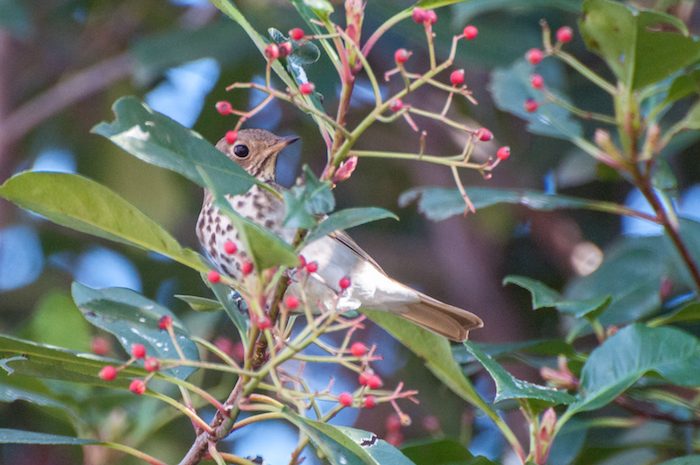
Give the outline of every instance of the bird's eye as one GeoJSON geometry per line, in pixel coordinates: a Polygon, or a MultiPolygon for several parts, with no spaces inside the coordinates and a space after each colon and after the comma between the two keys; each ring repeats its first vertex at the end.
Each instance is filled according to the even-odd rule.
{"type": "Polygon", "coordinates": [[[249,154],[249,147],[243,144],[239,144],[234,147],[233,151],[236,156],[240,158],[244,158],[248,156],[249,154]]]}

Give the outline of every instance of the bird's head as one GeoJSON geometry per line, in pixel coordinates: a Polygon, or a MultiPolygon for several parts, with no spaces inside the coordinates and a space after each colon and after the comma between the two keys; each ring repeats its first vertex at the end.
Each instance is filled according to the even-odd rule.
{"type": "Polygon", "coordinates": [[[275,167],[277,156],[283,148],[298,140],[297,136],[280,137],[268,131],[260,129],[243,129],[238,132],[237,138],[233,144],[229,144],[224,137],[216,144],[216,148],[223,152],[226,156],[240,165],[250,174],[261,179],[275,181],[275,167]]]}

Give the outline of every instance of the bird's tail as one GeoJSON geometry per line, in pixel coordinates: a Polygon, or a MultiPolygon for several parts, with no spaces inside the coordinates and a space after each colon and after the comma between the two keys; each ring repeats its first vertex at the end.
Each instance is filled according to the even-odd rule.
{"type": "Polygon", "coordinates": [[[424,328],[446,337],[454,341],[461,342],[468,339],[469,330],[483,327],[483,321],[476,315],[466,310],[446,304],[421,293],[418,293],[419,301],[415,302],[404,302],[389,309],[391,311],[424,328]]]}

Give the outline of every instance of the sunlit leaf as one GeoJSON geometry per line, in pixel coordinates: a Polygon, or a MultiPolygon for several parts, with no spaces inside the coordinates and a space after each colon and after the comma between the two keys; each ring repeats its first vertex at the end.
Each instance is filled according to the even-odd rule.
{"type": "Polygon", "coordinates": [[[494,400],[494,404],[508,400],[530,399],[553,405],[569,404],[574,401],[574,397],[563,391],[535,384],[517,379],[507,372],[504,368],[485,353],[475,344],[469,341],[465,341],[464,344],[468,352],[480,362],[493,378],[496,385],[496,394],[494,400]]]}
{"type": "MultiPolygon", "coordinates": [[[[159,329],[159,322],[162,317],[167,316],[173,319],[173,328],[177,338],[177,342],[187,360],[199,360],[198,349],[177,317],[170,310],[131,290],[122,288],[92,289],[79,283],[73,283],[72,290],[73,299],[90,323],[114,335],[119,341],[127,353],[131,353],[131,344],[138,343],[146,345],[147,353],[160,359],[175,359],[179,358],[176,348],[167,331],[159,329]]],[[[196,370],[192,367],[176,367],[169,370],[174,375],[180,378],[186,378],[196,370]]]]}
{"type": "Polygon", "coordinates": [[[650,328],[641,324],[634,324],[623,329],[592,351],[582,370],[580,398],[570,406],[571,413],[591,410],[600,408],[613,400],[646,374],[653,373],[665,379],[669,382],[681,386],[700,386],[700,344],[697,338],[680,330],[668,327],[650,328]]]}
{"type": "Polygon", "coordinates": [[[583,14],[580,23],[581,32],[588,48],[602,56],[606,61],[617,77],[633,89],[638,89],[662,80],[700,58],[700,42],[689,36],[685,24],[676,17],[656,11],[632,9],[621,3],[609,0],[585,0],[583,7],[583,14]]]}
{"type": "Polygon", "coordinates": [[[684,306],[678,310],[669,314],[661,316],[649,321],[647,325],[651,327],[655,327],[662,326],[674,323],[689,322],[696,322],[700,321],[700,302],[693,302],[684,306]]]}
{"type": "Polygon", "coordinates": [[[201,256],[192,250],[181,247],[174,238],[145,214],[106,187],[93,181],[74,174],[39,172],[25,172],[13,176],[0,187],[0,196],[26,209],[42,215],[55,223],[104,238],[156,252],[197,270],[204,271],[208,269],[201,256]]]}

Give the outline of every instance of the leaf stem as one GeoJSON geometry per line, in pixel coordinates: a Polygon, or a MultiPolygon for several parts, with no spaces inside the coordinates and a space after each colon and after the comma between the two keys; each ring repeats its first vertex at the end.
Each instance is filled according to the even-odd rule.
{"type": "Polygon", "coordinates": [[[618,93],[617,88],[608,82],[569,53],[563,51],[560,49],[552,48],[546,51],[554,56],[559,58],[573,68],[590,81],[609,94],[614,96],[618,93]]]}

